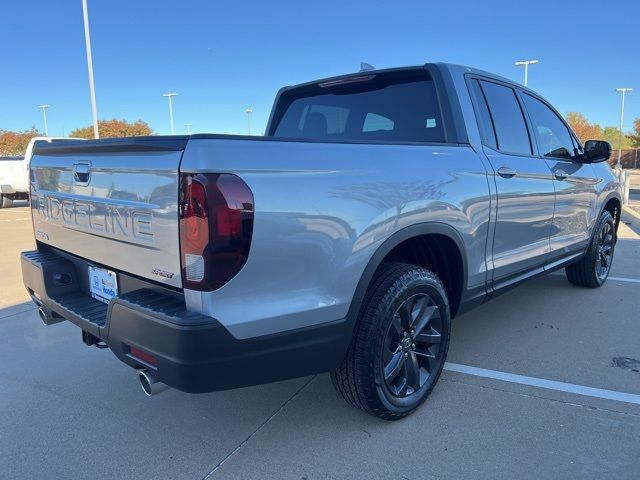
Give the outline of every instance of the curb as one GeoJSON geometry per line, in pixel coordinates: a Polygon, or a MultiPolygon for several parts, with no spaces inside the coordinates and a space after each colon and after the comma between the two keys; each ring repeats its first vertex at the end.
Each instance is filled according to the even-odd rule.
{"type": "Polygon", "coordinates": [[[640,213],[637,212],[633,209],[627,205],[623,205],[622,210],[629,215],[635,219],[635,220],[640,222],[640,213]]]}

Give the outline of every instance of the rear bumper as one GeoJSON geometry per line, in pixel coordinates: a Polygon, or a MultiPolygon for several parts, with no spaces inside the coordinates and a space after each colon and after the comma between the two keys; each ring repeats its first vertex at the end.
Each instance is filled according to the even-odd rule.
{"type": "Polygon", "coordinates": [[[341,363],[349,343],[352,329],[348,321],[329,322],[317,327],[307,328],[254,338],[239,340],[232,336],[226,328],[213,318],[186,311],[183,297],[176,292],[165,292],[152,284],[121,293],[106,305],[90,297],[82,280],[88,262],[56,251],[48,250],[22,252],[22,268],[24,284],[36,303],[73,323],[104,341],[119,359],[134,368],[151,370],[158,380],[176,389],[192,393],[197,393],[235,388],[308,375],[333,370],[341,363]],[[148,364],[130,355],[131,346],[154,356],[156,365],[148,364]],[[70,275],[71,283],[60,285],[61,275],[70,275]]]}

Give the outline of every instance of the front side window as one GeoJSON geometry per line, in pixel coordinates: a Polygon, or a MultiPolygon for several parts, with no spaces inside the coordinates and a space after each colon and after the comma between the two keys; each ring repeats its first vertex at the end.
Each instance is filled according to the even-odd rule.
{"type": "Polygon", "coordinates": [[[281,100],[283,109],[272,135],[293,138],[307,138],[334,141],[352,141],[442,143],[446,141],[440,107],[434,82],[426,71],[375,74],[360,80],[339,84],[306,86],[286,93],[281,100]]]}
{"type": "Polygon", "coordinates": [[[533,96],[523,93],[522,97],[526,108],[530,116],[537,142],[540,155],[547,157],[570,159],[575,156],[574,144],[570,132],[566,126],[554,111],[545,104],[533,96]]]}
{"type": "Polygon", "coordinates": [[[481,84],[490,112],[491,118],[496,136],[498,150],[505,153],[531,155],[532,152],[530,140],[524,117],[514,90],[510,87],[487,81],[482,81],[481,84]]]}

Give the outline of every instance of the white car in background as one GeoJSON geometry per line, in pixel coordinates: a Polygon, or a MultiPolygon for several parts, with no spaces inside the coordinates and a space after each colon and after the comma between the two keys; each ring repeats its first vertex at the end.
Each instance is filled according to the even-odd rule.
{"type": "Polygon", "coordinates": [[[34,137],[30,141],[27,147],[24,157],[16,156],[0,157],[0,208],[7,208],[12,206],[14,200],[24,200],[29,198],[29,165],[32,154],[33,147],[36,141],[41,141],[54,142],[69,140],[78,140],[78,138],[58,137],[34,137]]]}

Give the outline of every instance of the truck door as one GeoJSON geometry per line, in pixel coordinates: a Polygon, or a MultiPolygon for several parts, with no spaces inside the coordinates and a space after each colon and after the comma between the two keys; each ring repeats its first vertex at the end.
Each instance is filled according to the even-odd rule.
{"type": "Polygon", "coordinates": [[[532,125],[540,158],[546,161],[552,172],[556,195],[554,214],[551,227],[550,244],[551,252],[547,263],[554,263],[582,253],[590,240],[590,230],[596,218],[597,190],[598,180],[595,176],[591,165],[582,163],[576,159],[578,145],[569,129],[559,115],[544,101],[526,92],[522,92],[521,96],[532,125]]]}
{"type": "Polygon", "coordinates": [[[535,154],[521,103],[513,87],[505,83],[474,78],[470,83],[483,142],[484,152],[491,165],[497,193],[497,207],[493,247],[493,289],[499,289],[543,269],[550,251],[549,240],[555,198],[552,173],[546,162],[535,154]]]}

